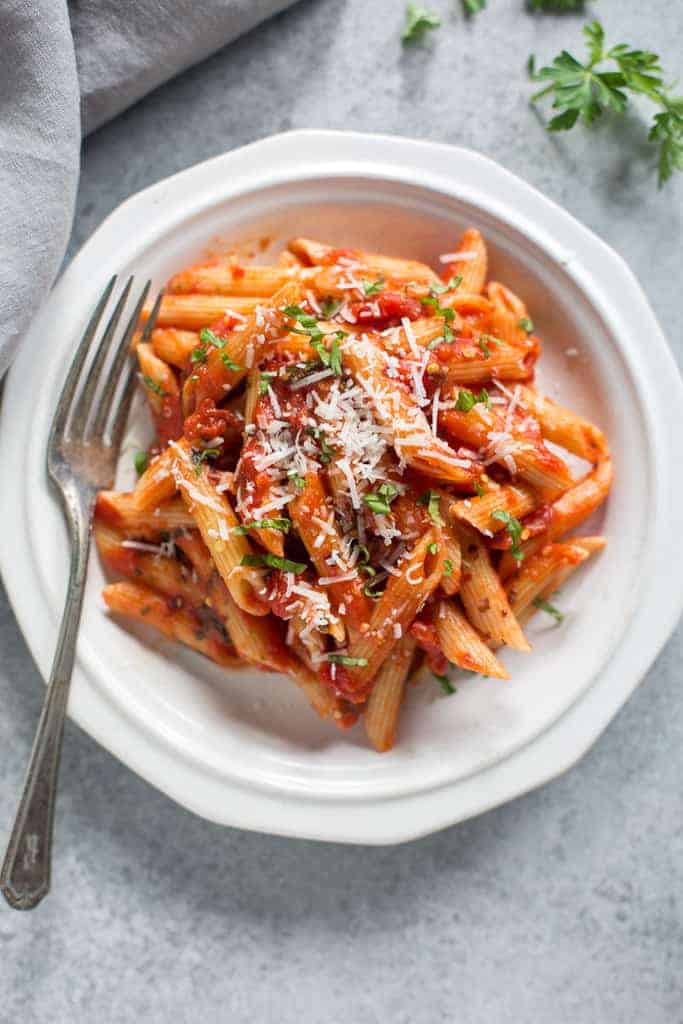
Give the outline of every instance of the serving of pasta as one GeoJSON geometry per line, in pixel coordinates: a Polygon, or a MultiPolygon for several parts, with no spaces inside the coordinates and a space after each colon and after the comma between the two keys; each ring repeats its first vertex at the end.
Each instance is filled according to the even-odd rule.
{"type": "Polygon", "coordinates": [[[103,596],[110,611],[148,625],[228,668],[250,665],[291,677],[319,715],[346,729],[361,716],[370,742],[380,752],[392,748],[407,684],[433,674],[450,693],[449,666],[499,679],[508,679],[500,649],[531,650],[523,628],[537,610],[562,620],[550,597],[606,540],[574,534],[608,496],[612,474],[608,444],[598,427],[545,397],[532,383],[541,345],[523,301],[489,276],[486,245],[478,230],[468,229],[453,250],[440,256],[438,272],[421,262],[296,238],[272,266],[246,265],[235,255],[192,266],[174,276],[153,309],[147,310],[133,343],[157,436],[151,451],[136,456],[139,479],[133,492],[100,492],[93,531],[105,569],[123,579],[106,585],[103,596]]]}

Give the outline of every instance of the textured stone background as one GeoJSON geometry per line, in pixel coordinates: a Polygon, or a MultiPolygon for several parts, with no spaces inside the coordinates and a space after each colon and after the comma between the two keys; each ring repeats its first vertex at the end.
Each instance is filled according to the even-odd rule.
{"type": "MultiPolygon", "coordinates": [[[[67,730],[59,810],[54,893],[35,913],[21,916],[0,906],[0,1020],[28,1024],[228,1021],[235,1024],[335,1021],[488,1024],[683,1022],[681,891],[683,886],[683,737],[681,689],[682,636],[678,632],[623,712],[578,767],[553,784],[473,821],[408,846],[386,849],[325,846],[219,829],[185,813],[120,765],[72,726],[67,730]]],[[[546,57],[579,44],[581,17],[529,16],[520,0],[489,0],[489,10],[467,25],[449,0],[432,0],[448,22],[426,47],[402,52],[399,41],[404,5],[396,0],[303,0],[298,6],[154,94],[87,141],[72,252],[127,195],[193,162],[286,128],[325,127],[392,132],[468,145],[497,159],[561,203],[620,251],[639,275],[680,359],[683,352],[680,328],[683,180],[657,193],[640,117],[559,138],[548,137],[528,107],[523,65],[531,49],[546,57]]],[[[7,604],[0,602],[0,845],[7,836],[42,695],[41,684],[7,604]]],[[[672,76],[683,74],[683,13],[678,3],[595,0],[610,34],[660,51],[672,76]]]]}

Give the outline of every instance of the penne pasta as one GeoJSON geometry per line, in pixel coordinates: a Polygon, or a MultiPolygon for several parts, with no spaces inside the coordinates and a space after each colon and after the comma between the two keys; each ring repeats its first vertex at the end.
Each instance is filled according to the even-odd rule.
{"type": "Polygon", "coordinates": [[[127,581],[107,585],[102,592],[105,602],[110,611],[153,627],[169,639],[177,641],[199,652],[223,667],[238,667],[240,663],[232,646],[222,638],[218,630],[203,623],[191,609],[170,607],[168,601],[144,584],[127,581]]]}
{"type": "Polygon", "coordinates": [[[455,599],[447,600],[442,598],[439,602],[434,615],[434,621],[440,645],[447,660],[462,669],[495,678],[508,679],[509,675],[504,667],[495,656],[477,631],[470,623],[455,599]]]}
{"type": "Polygon", "coordinates": [[[403,698],[406,682],[409,675],[415,652],[415,640],[408,634],[400,640],[381,668],[369,697],[364,714],[364,724],[367,735],[374,748],[379,752],[385,752],[391,749],[395,743],[399,711],[403,698]]]}
{"type": "Polygon", "coordinates": [[[539,606],[561,619],[547,599],[561,582],[605,543],[599,536],[564,539],[599,507],[610,492],[612,469],[606,439],[597,426],[539,394],[531,384],[542,347],[522,299],[500,282],[488,281],[488,246],[473,226],[434,269],[420,261],[298,237],[268,265],[244,265],[236,254],[178,269],[168,285],[153,326],[146,309],[132,340],[156,433],[148,464],[131,493],[104,491],[97,495],[93,535],[106,570],[120,579],[104,590],[111,611],[148,624],[226,666],[245,665],[289,676],[319,715],[346,729],[362,714],[369,743],[379,752],[392,749],[406,686],[423,660],[439,677],[450,663],[468,671],[506,680],[509,674],[494,651],[501,646],[530,651],[522,626],[539,606]],[[561,450],[593,465],[583,478],[575,481],[561,450]]]}
{"type": "Polygon", "coordinates": [[[460,595],[469,621],[482,635],[485,641],[494,646],[506,645],[518,650],[528,652],[530,647],[515,617],[499,577],[492,564],[488,551],[475,531],[461,523],[458,528],[461,543],[462,571],[460,595]]]}

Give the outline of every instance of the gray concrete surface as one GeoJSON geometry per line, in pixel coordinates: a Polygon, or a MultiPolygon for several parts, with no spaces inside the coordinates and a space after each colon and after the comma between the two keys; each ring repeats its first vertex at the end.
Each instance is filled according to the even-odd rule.
{"type": "MultiPolygon", "coordinates": [[[[682,636],[679,630],[628,705],[581,764],[562,779],[479,819],[402,848],[372,849],[325,846],[218,829],[179,809],[107,755],[73,726],[67,730],[59,811],[54,893],[35,913],[21,916],[0,907],[0,1021],[36,1024],[211,1022],[282,1024],[297,1022],[512,1024],[667,1024],[682,1021],[683,753],[682,636]]],[[[527,106],[523,63],[531,49],[547,57],[578,42],[582,18],[529,16],[519,0],[489,0],[489,10],[469,25],[456,13],[425,48],[401,52],[402,1],[302,0],[299,6],[154,94],[87,141],[72,252],[128,194],[198,160],[287,127],[328,127],[393,132],[469,145],[496,158],[560,202],[617,248],[637,271],[680,358],[683,181],[657,192],[638,115],[562,138],[549,138],[527,106]]],[[[0,844],[7,837],[43,688],[5,601],[0,606],[0,844]]],[[[660,52],[672,77],[683,72],[683,13],[678,3],[599,0],[587,6],[603,16],[611,38],[650,46],[660,52]]],[[[453,0],[432,0],[441,12],[453,11],[453,0]]]]}

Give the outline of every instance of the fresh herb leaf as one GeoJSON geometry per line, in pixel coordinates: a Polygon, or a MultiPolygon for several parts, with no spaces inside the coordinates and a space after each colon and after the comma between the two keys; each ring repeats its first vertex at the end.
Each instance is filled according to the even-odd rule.
{"type": "Polygon", "coordinates": [[[440,496],[438,492],[430,489],[422,494],[418,499],[418,503],[426,506],[429,515],[433,523],[439,526],[444,525],[440,513],[440,496]]]}
{"type": "Polygon", "coordinates": [[[243,556],[240,563],[242,566],[263,567],[267,567],[298,575],[304,572],[307,568],[306,564],[293,561],[286,558],[268,553],[269,554],[247,554],[243,556]]]}
{"type": "Polygon", "coordinates": [[[520,562],[524,559],[524,554],[521,550],[520,545],[523,527],[520,521],[505,510],[497,509],[491,514],[491,518],[503,522],[511,541],[511,547],[510,552],[513,558],[520,562]]]}
{"type": "Polygon", "coordinates": [[[223,363],[227,369],[237,372],[241,371],[242,367],[231,359],[227,352],[221,350],[220,354],[220,358],[223,363]]]}
{"type": "Polygon", "coordinates": [[[537,608],[545,612],[554,618],[558,625],[562,623],[564,619],[564,614],[548,601],[539,596],[533,599],[532,604],[537,608]]]}
{"type": "Polygon", "coordinates": [[[456,688],[451,683],[447,676],[436,673],[432,673],[434,677],[447,695],[451,695],[457,692],[456,688]]]}
{"type": "Polygon", "coordinates": [[[484,337],[480,337],[478,341],[478,345],[484,356],[488,360],[491,356],[491,349],[483,338],[484,337]]]}
{"type": "Polygon", "coordinates": [[[195,468],[195,476],[200,477],[202,466],[208,459],[216,458],[220,453],[220,448],[210,447],[202,449],[192,448],[191,451],[191,460],[195,468]]]}
{"type": "Polygon", "coordinates": [[[335,316],[339,311],[342,305],[342,300],[332,297],[326,297],[321,303],[321,309],[324,319],[328,320],[335,316]]]}
{"type": "Polygon", "coordinates": [[[446,577],[452,577],[453,573],[453,562],[449,559],[444,559],[443,575],[446,577]]]}
{"type": "Polygon", "coordinates": [[[518,327],[525,331],[528,334],[532,334],[534,331],[534,325],[532,321],[529,317],[525,317],[518,321],[518,327]]]}
{"type": "Polygon", "coordinates": [[[325,345],[322,334],[320,339],[314,338],[311,339],[311,345],[317,352],[323,365],[331,369],[336,376],[342,376],[342,356],[339,342],[346,336],[345,332],[339,331],[333,336],[329,350],[325,345]]]}
{"type": "Polygon", "coordinates": [[[381,581],[371,579],[371,580],[364,585],[363,590],[364,595],[373,600],[378,600],[384,592],[384,589],[381,581]],[[377,587],[383,587],[379,590],[374,589],[377,587]]]}
{"type": "Polygon", "coordinates": [[[585,4],[585,0],[529,0],[529,5],[531,10],[537,10],[550,12],[583,11],[585,4]]]}
{"type": "Polygon", "coordinates": [[[475,405],[481,403],[490,409],[490,397],[488,391],[482,388],[478,395],[465,388],[461,388],[455,405],[455,409],[460,412],[469,413],[475,405]]]}
{"type": "Polygon", "coordinates": [[[406,23],[401,38],[403,43],[411,43],[422,39],[426,32],[440,27],[442,21],[437,14],[424,7],[418,5],[414,3],[408,3],[406,10],[406,23]]]}
{"type": "Polygon", "coordinates": [[[201,343],[205,345],[211,345],[218,349],[222,349],[226,345],[226,340],[216,334],[208,328],[204,328],[200,331],[199,338],[201,343]]]}
{"type": "Polygon", "coordinates": [[[168,395],[161,386],[150,376],[145,374],[142,379],[146,387],[151,391],[161,397],[165,397],[168,395]]]}
{"type": "Polygon", "coordinates": [[[341,665],[347,667],[366,667],[368,663],[367,658],[358,657],[354,657],[342,654],[336,654],[332,653],[327,655],[328,662],[341,665]]]}
{"type": "Polygon", "coordinates": [[[390,504],[395,499],[398,494],[398,490],[394,484],[387,482],[381,485],[376,493],[371,493],[364,495],[363,500],[368,507],[377,515],[389,515],[391,512],[390,504]]]}
{"type": "Polygon", "coordinates": [[[136,472],[139,477],[146,471],[149,461],[147,452],[143,451],[137,451],[134,456],[134,464],[136,472]]]}
{"type": "Polygon", "coordinates": [[[476,494],[481,497],[487,493],[481,484],[476,480],[473,485],[476,494]]]}
{"type": "Polygon", "coordinates": [[[587,125],[592,124],[608,110],[620,116],[625,112],[631,94],[642,94],[662,109],[655,115],[648,139],[659,146],[659,186],[668,180],[676,170],[683,171],[683,96],[672,95],[672,88],[666,85],[660,58],[653,52],[633,48],[625,43],[606,49],[604,31],[599,22],[594,21],[584,27],[588,58],[583,63],[564,49],[549,65],[536,70],[533,55],[529,60],[529,74],[534,81],[550,83],[531,97],[533,103],[552,93],[554,110],[559,111],[547,124],[550,131],[571,130],[580,118],[587,125]]]}
{"type": "Polygon", "coordinates": [[[435,555],[438,553],[439,547],[436,542],[433,542],[428,545],[428,551],[431,555],[435,555]]]}
{"type": "Polygon", "coordinates": [[[259,373],[258,390],[259,396],[265,396],[268,392],[270,382],[278,375],[274,372],[264,371],[259,373]]]}
{"type": "Polygon", "coordinates": [[[289,478],[299,490],[303,490],[306,486],[306,482],[305,478],[301,476],[294,470],[289,470],[287,473],[288,480],[289,478]]]}
{"type": "Polygon", "coordinates": [[[207,357],[207,348],[205,344],[200,344],[193,349],[190,354],[190,361],[193,365],[197,363],[202,364],[206,363],[207,357]]]}
{"type": "Polygon", "coordinates": [[[384,277],[379,277],[374,281],[362,280],[362,287],[365,296],[371,296],[379,293],[383,290],[385,283],[384,277]]]}
{"type": "Polygon", "coordinates": [[[462,0],[463,9],[466,16],[471,16],[482,11],[486,6],[486,0],[462,0]]]}
{"type": "Polygon", "coordinates": [[[445,292],[457,289],[462,282],[462,275],[456,275],[451,277],[447,283],[431,283],[429,291],[431,297],[436,297],[445,293],[445,292]]]}
{"type": "Polygon", "coordinates": [[[238,535],[244,535],[253,529],[269,529],[287,533],[291,526],[291,520],[287,518],[267,518],[260,520],[255,520],[232,528],[232,532],[238,535]]]}

